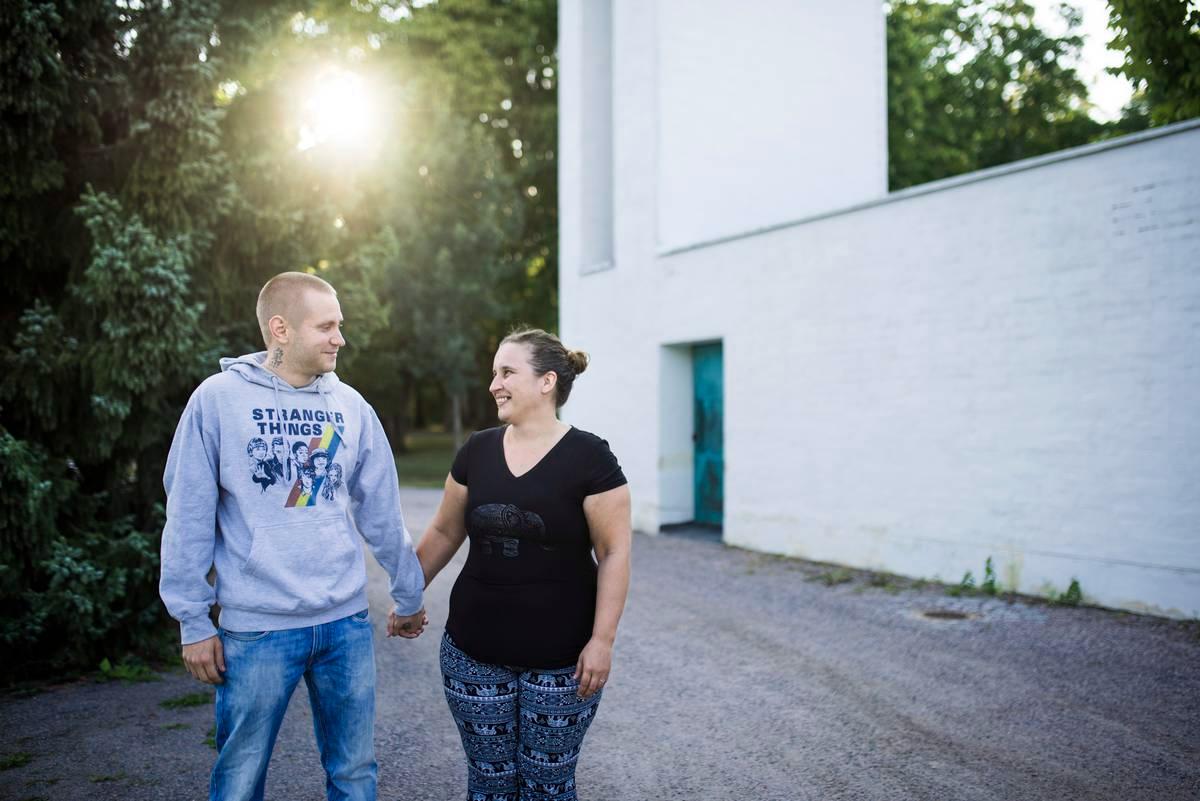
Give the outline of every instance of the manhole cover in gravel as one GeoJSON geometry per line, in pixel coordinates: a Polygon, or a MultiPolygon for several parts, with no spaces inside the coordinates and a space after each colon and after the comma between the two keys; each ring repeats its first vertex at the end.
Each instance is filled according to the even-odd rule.
{"type": "Polygon", "coordinates": [[[949,609],[930,609],[922,612],[921,616],[928,619],[939,620],[966,620],[973,616],[966,612],[949,609]]]}

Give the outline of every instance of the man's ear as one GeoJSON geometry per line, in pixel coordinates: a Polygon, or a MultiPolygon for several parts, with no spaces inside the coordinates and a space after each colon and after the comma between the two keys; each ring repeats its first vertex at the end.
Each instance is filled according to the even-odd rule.
{"type": "Polygon", "coordinates": [[[268,329],[272,335],[273,339],[283,344],[288,344],[289,340],[289,328],[285,319],[280,315],[274,315],[268,322],[268,329]]]}

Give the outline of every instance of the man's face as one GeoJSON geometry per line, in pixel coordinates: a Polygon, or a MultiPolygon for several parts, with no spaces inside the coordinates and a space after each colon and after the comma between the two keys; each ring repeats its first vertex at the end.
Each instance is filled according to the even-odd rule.
{"type": "Polygon", "coordinates": [[[337,297],[332,294],[316,290],[308,290],[302,294],[303,301],[294,315],[301,320],[293,325],[289,352],[294,368],[306,374],[317,375],[333,371],[336,367],[338,351],[347,344],[341,333],[342,315],[337,297]]]}

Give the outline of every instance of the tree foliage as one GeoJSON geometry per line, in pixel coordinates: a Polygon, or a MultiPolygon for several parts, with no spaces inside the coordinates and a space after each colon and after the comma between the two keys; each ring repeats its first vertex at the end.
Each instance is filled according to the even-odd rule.
{"type": "Polygon", "coordinates": [[[1150,119],[1156,125],[1200,117],[1200,5],[1186,0],[1109,0],[1110,26],[1114,33],[1110,46],[1124,54],[1124,64],[1109,71],[1125,76],[1133,81],[1143,95],[1150,119]]]}
{"type": "Polygon", "coordinates": [[[1082,144],[1131,127],[1115,130],[1090,118],[1086,88],[1075,69],[1082,41],[1077,32],[1081,19],[1077,10],[1065,3],[1058,8],[1068,31],[1062,36],[1051,36],[1035,23],[1033,6],[1025,0],[996,0],[987,4],[962,0],[896,0],[889,4],[887,22],[888,72],[889,185],[893,190],[1082,144]]]}
{"type": "Polygon", "coordinates": [[[262,348],[253,314],[256,291],[268,277],[289,268],[318,272],[337,286],[349,324],[342,372],[372,400],[395,435],[403,434],[407,397],[416,381],[438,386],[447,398],[487,384],[484,365],[499,333],[518,320],[554,324],[556,6],[551,0],[443,0],[439,3],[197,0],[185,3],[16,0],[0,9],[6,36],[0,43],[0,156],[0,262],[8,278],[0,316],[12,334],[0,348],[0,477],[7,489],[0,503],[0,608],[5,620],[0,641],[26,656],[4,666],[6,676],[90,664],[151,642],[165,627],[155,588],[163,463],[178,414],[197,381],[215,370],[217,357],[262,348]],[[304,102],[313,82],[332,69],[359,75],[374,97],[377,135],[350,146],[327,142],[304,146],[304,102]]]}

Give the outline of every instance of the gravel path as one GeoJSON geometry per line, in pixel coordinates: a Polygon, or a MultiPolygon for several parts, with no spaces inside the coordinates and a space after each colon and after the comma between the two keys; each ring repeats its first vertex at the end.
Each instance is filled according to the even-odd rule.
{"type": "MultiPolygon", "coordinates": [[[[948,598],[937,588],[874,587],[863,573],[828,587],[829,567],[729,549],[697,538],[635,537],[634,580],[609,687],[587,741],[578,776],[582,794],[589,801],[911,799],[922,801],[1109,799],[1114,801],[1200,799],[1200,626],[1090,609],[1058,608],[986,598],[948,598]],[[931,608],[966,613],[965,619],[939,620],[923,616],[931,608]]],[[[50,688],[33,697],[0,699],[0,759],[26,753],[28,763],[0,771],[0,799],[204,799],[214,751],[203,741],[212,723],[211,706],[165,709],[160,702],[204,689],[179,671],[147,684],[80,683],[50,688]]],[[[428,593],[432,629],[416,641],[385,640],[380,627],[388,604],[381,571],[372,563],[371,607],[379,634],[378,748],[381,799],[464,799],[465,772],[456,733],[441,695],[436,656],[448,595],[461,555],[428,593]]],[[[267,798],[294,801],[325,798],[305,692],[301,688],[293,699],[268,776],[267,798]]],[[[438,491],[405,490],[408,525],[418,533],[434,512],[438,491]]]]}

